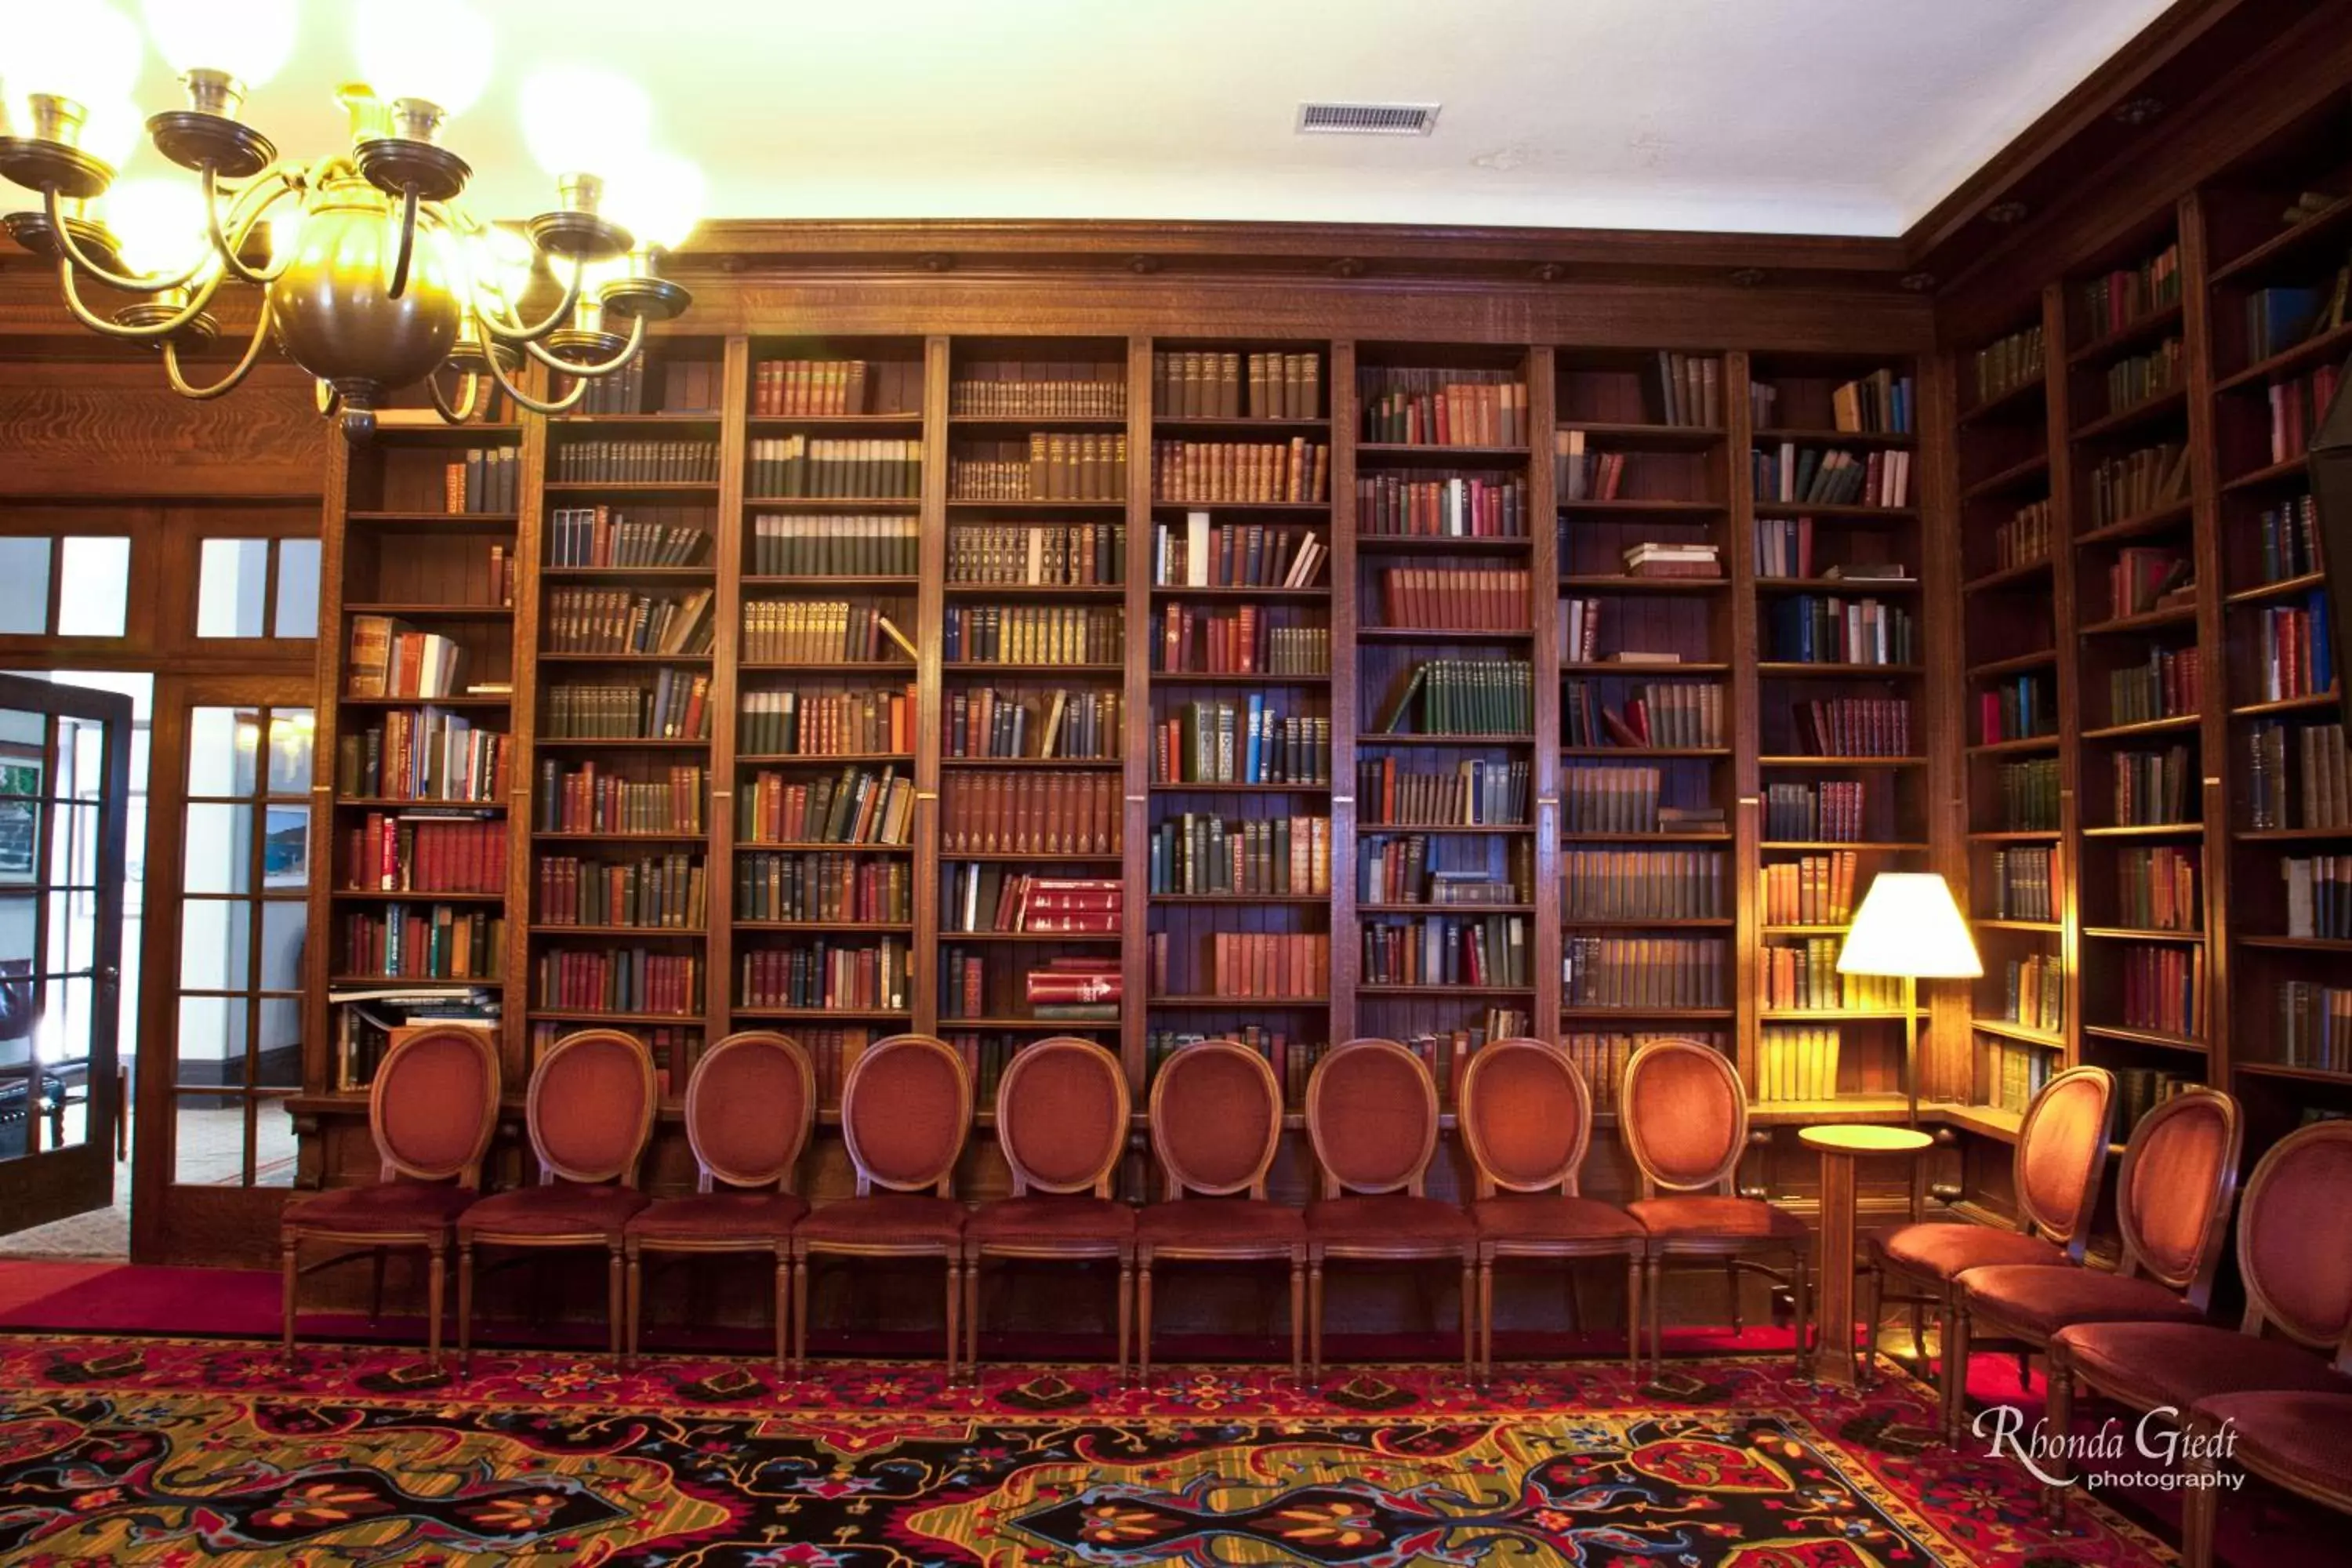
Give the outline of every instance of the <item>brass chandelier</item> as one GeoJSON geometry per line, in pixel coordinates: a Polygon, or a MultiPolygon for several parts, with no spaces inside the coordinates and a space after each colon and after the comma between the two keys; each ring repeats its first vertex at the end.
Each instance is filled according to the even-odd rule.
{"type": "Polygon", "coordinates": [[[593,380],[624,371],[640,353],[648,322],[677,318],[691,302],[687,290],[659,274],[658,258],[691,231],[701,184],[694,164],[649,147],[650,109],[628,81],[589,68],[545,70],[522,82],[524,128],[532,151],[556,177],[557,205],[517,226],[487,225],[460,203],[472,170],[440,141],[446,121],[470,105],[489,79],[489,27],[463,0],[349,0],[353,45],[371,83],[342,86],[349,145],[306,162],[280,158],[269,139],[241,119],[247,93],[277,72],[292,50],[299,0],[144,0],[148,34],[183,83],[187,105],[144,119],[153,153],[190,174],[118,180],[139,120],[128,99],[148,41],[122,13],[95,0],[1,0],[0,177],[40,194],[40,205],[0,218],[19,246],[51,260],[68,309],[95,332],[158,348],[173,389],[193,399],[220,397],[245,381],[268,340],[318,381],[320,406],[354,440],[370,434],[389,393],[424,382],[442,418],[463,423],[493,383],[521,406],[550,415],[573,407],[593,380]],[[215,298],[232,280],[260,291],[253,331],[235,366],[209,384],[189,381],[182,359],[218,336],[215,298]],[[571,382],[562,396],[535,397],[518,383],[526,356],[571,382]],[[533,319],[524,317],[524,298],[543,277],[556,298],[533,319]],[[89,283],[134,297],[108,311],[83,298],[89,283]]]}

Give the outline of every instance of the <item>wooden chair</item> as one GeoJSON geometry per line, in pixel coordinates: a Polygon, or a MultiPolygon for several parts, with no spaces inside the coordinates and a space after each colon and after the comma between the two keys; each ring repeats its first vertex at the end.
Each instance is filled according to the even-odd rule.
{"type": "MultiPolygon", "coordinates": [[[[2352,1121],[2326,1121],[2298,1129],[2273,1145],[2257,1164],[2247,1186],[2239,1219],[2236,1258],[2248,1300],[2238,1329],[2182,1321],[2084,1323],[2062,1328],[2049,1341],[2047,1422],[2053,1436],[2067,1433],[2077,1390],[2088,1390],[2138,1412],[2183,1411],[2221,1395],[2258,1392],[2345,1392],[2346,1340],[2352,1331],[2352,1266],[2347,1266],[2344,1215],[2352,1212],[2352,1121]]],[[[2053,1487],[2046,1493],[2054,1513],[2063,1511],[2067,1487],[2053,1487]]]]}
{"type": "Polygon", "coordinates": [[[1622,1258],[1626,1261],[1628,1366],[1637,1369],[1642,1274],[1649,1233],[1621,1208],[1578,1194],[1579,1174],[1590,1143],[1593,1110],[1587,1084],[1573,1061],[1559,1047],[1533,1038],[1508,1038],[1486,1045],[1471,1055],[1459,1089],[1459,1127],[1476,1169],[1476,1198],[1469,1207],[1477,1247],[1478,1379],[1483,1384],[1492,1378],[1493,1270],[1496,1259],[1546,1259],[1570,1264],[1584,1258],[1622,1258]]]}
{"type": "Polygon", "coordinates": [[[639,1166],[656,1111],[657,1091],[655,1069],[644,1042],[617,1029],[589,1029],[561,1037],[546,1049],[532,1071],[525,1118],[541,1184],[483,1197],[457,1219],[460,1358],[470,1370],[475,1253],[482,1246],[545,1251],[603,1247],[608,1255],[608,1338],[610,1353],[617,1360],[623,1350],[625,1226],[648,1201],[636,1188],[639,1166]]]}
{"type": "Polygon", "coordinates": [[[2148,1111],[2133,1133],[2121,1167],[2116,1208],[2125,1247],[2118,1270],[1991,1264],[1959,1274],[1946,1355],[1963,1392],[1971,1349],[1980,1339],[1994,1339],[2041,1350],[2059,1330],[2082,1322],[2203,1321],[2236,1191],[2243,1130],[2239,1104],[2226,1093],[2199,1087],[2182,1091],[2148,1111]]]}
{"type": "MultiPolygon", "coordinates": [[[[2188,1568],[2213,1568],[2213,1542],[2222,1492],[2213,1481],[2219,1467],[2216,1456],[2226,1439],[2230,1464],[2284,1489],[2339,1512],[2352,1513],[2352,1377],[2338,1391],[2258,1392],[2221,1394],[2200,1400],[2190,1409],[2187,1426],[2190,1471],[2204,1483],[2189,1487],[2184,1494],[2182,1553],[2188,1568]]],[[[2352,1374],[2352,1340],[2337,1358],[2337,1371],[2352,1374]]]]}
{"type": "MultiPolygon", "coordinates": [[[[376,1184],[330,1189],[289,1203],[281,1216],[283,1353],[290,1365],[295,1342],[299,1246],[307,1240],[369,1249],[374,1270],[371,1317],[380,1316],[386,1255],[390,1248],[423,1249],[427,1255],[428,1361],[436,1369],[440,1362],[447,1249],[457,1217],[478,1199],[482,1161],[496,1127],[501,1079],[494,1036],[488,1030],[443,1026],[409,1035],[384,1054],[369,1089],[369,1123],[381,1164],[376,1184]]],[[[340,1262],[352,1254],[342,1252],[326,1262],[340,1262]]]]}
{"type": "Polygon", "coordinates": [[[1732,1289],[1732,1316],[1738,1321],[1738,1274],[1743,1268],[1771,1273],[1759,1259],[1786,1256],[1793,1294],[1795,1361],[1801,1372],[1806,1364],[1811,1234],[1802,1221],[1769,1203],[1738,1194],[1735,1175],[1747,1144],[1748,1111],[1745,1091],[1735,1065],[1719,1051],[1694,1040],[1655,1040],[1635,1052],[1626,1066],[1621,1090],[1621,1124],[1631,1156],[1641,1173],[1643,1196],[1626,1210],[1647,1232],[1646,1293],[1652,1364],[1663,1363],[1661,1309],[1663,1270],[1669,1260],[1697,1260],[1724,1267],[1732,1289]]]}
{"type": "Polygon", "coordinates": [[[813,1123],[815,1094],[814,1072],[804,1050],[789,1037],[762,1030],[728,1035],[707,1050],[695,1064],[684,1098],[684,1126],[698,1165],[697,1191],[688,1196],[657,1200],[629,1219],[625,1234],[626,1269],[626,1354],[638,1352],[642,1325],[642,1255],[714,1255],[748,1252],[772,1254],[775,1268],[775,1361],[781,1373],[790,1356],[791,1232],[808,1206],[793,1191],[795,1171],[813,1123]]]}
{"type": "Polygon", "coordinates": [[[1130,1095],[1118,1058],[1093,1041],[1073,1037],[1051,1037],[1018,1048],[1003,1072],[996,1099],[996,1131],[1012,1179],[1011,1195],[980,1205],[963,1228],[966,1362],[976,1372],[978,1363],[979,1276],[987,1258],[1059,1261],[1108,1259],[1118,1262],[1117,1367],[1123,1382],[1128,1365],[1137,1226],[1134,1209],[1114,1198],[1115,1174],[1128,1142],[1130,1095]]]}
{"type": "MultiPolygon", "coordinates": [[[[1918,1222],[1865,1236],[1859,1309],[1873,1347],[1861,1362],[1860,1379],[1866,1387],[1874,1376],[1876,1324],[1891,1279],[1900,1300],[1933,1309],[1942,1343],[1949,1347],[1958,1275],[1973,1268],[1998,1265],[2062,1267],[2081,1265],[2105,1169],[2115,1079],[2105,1068],[2084,1065],[2057,1074],[2032,1098],[2023,1117],[2012,1160],[2012,1186],[2018,1211],[2016,1230],[1964,1222],[1918,1222]]],[[[1942,1425],[1948,1436],[1958,1430],[1964,1380],[1954,1376],[1949,1355],[1939,1372],[1942,1425]]]]}
{"type": "Polygon", "coordinates": [[[1423,1184],[1440,1127],[1435,1085],[1421,1058],[1395,1040],[1371,1037],[1350,1040],[1328,1051],[1315,1067],[1307,1089],[1308,1135],[1322,1172],[1319,1196],[1307,1207],[1310,1377],[1319,1381],[1322,1373],[1323,1270],[1328,1260],[1379,1261],[1454,1260],[1461,1269],[1464,1371],[1466,1378],[1474,1371],[1476,1317],[1475,1232],[1460,1207],[1424,1195],[1423,1184]]]}
{"type": "Polygon", "coordinates": [[[1304,1218],[1297,1209],[1266,1201],[1266,1176],[1279,1146],[1283,1112],[1281,1089],[1264,1056],[1236,1041],[1219,1039],[1190,1044],[1165,1058],[1151,1089],[1148,1108],[1150,1138],[1161,1169],[1164,1200],[1143,1208],[1137,1224],[1137,1280],[1140,1375],[1148,1384],[1150,1372],[1154,1261],[1288,1260],[1290,1275],[1293,1379],[1302,1377],[1307,1242],[1304,1218]]]}
{"type": "Polygon", "coordinates": [[[854,1196],[811,1210],[792,1232],[793,1349],[789,1371],[795,1376],[807,1363],[808,1268],[812,1257],[940,1258],[946,1270],[946,1374],[953,1382],[957,1364],[961,1235],[967,1211],[952,1197],[955,1168],[962,1154],[972,1117],[972,1082],[960,1053],[935,1037],[903,1033],[871,1045],[852,1066],[842,1092],[841,1124],[845,1145],[855,1172],[854,1196]]]}

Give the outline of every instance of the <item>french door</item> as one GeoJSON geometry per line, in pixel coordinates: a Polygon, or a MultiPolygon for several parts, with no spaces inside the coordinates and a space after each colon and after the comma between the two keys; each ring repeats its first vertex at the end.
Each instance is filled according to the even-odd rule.
{"type": "Polygon", "coordinates": [[[133,705],[122,695],[0,674],[0,1234],[108,1206],[112,1203],[120,1100],[117,1070],[126,828],[133,705]]]}

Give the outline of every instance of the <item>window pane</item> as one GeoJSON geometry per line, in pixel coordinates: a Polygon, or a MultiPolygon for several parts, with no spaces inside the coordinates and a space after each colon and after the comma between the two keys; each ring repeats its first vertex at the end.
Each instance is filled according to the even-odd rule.
{"type": "MultiPolygon", "coordinates": [[[[299,992],[302,989],[309,905],[302,900],[270,900],[262,904],[259,990],[276,992],[299,992]]],[[[265,1028],[264,1047],[269,1046],[268,1031],[265,1028]]]]}
{"type": "Polygon", "coordinates": [[[257,714],[253,710],[224,707],[200,707],[190,710],[188,794],[193,796],[249,796],[255,793],[256,754],[260,740],[257,714]]]}
{"type": "Polygon", "coordinates": [[[272,711],[267,790],[270,795],[293,795],[307,798],[311,781],[314,716],[310,709],[278,709],[272,711]]]}
{"type": "Polygon", "coordinates": [[[179,1003],[175,1081],[182,1089],[242,1086],[249,1005],[244,997],[182,996],[179,1003]]]}
{"type": "Polygon", "coordinates": [[[253,1106],[256,1121],[256,1165],[252,1184],[266,1187],[291,1188],[295,1182],[298,1149],[292,1120],[282,1098],[258,1098],[253,1106]]]}
{"type": "Polygon", "coordinates": [[[0,634],[44,635],[48,629],[49,564],[52,542],[46,538],[0,537],[0,634]]]}
{"type": "Polygon", "coordinates": [[[318,540],[289,539],[279,542],[278,578],[273,632],[278,637],[314,638],[319,629],[319,579],[321,545],[318,540]]]}
{"type": "Polygon", "coordinates": [[[63,539],[58,631],[59,635],[120,637],[125,632],[130,544],[128,538],[70,536],[63,539]]]}
{"type": "Polygon", "coordinates": [[[177,1100],[173,1181],[188,1184],[243,1185],[245,1131],[247,1106],[242,1096],[184,1095],[177,1100]]]}
{"type": "Polygon", "coordinates": [[[254,905],[249,900],[188,899],[182,901],[180,985],[188,990],[245,990],[249,988],[249,960],[254,905]]]}
{"type": "Polygon", "coordinates": [[[194,893],[252,893],[251,837],[255,808],[224,804],[194,804],[187,806],[183,891],[194,893]]]}
{"type": "Polygon", "coordinates": [[[206,539],[202,545],[198,590],[197,635],[202,637],[264,637],[268,540],[206,539]]]}

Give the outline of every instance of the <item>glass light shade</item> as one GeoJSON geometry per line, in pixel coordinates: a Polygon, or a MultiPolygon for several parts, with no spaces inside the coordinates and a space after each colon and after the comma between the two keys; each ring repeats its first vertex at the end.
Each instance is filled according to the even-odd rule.
{"type": "Polygon", "coordinates": [[[8,87],[15,102],[11,118],[21,115],[24,96],[37,93],[63,96],[87,106],[130,98],[138,76],[145,46],[136,24],[111,5],[96,3],[65,5],[37,0],[9,0],[0,6],[0,37],[6,40],[8,87]]]}
{"type": "Polygon", "coordinates": [[[198,258],[209,245],[201,190],[192,177],[152,174],[119,180],[100,201],[99,209],[127,268],[137,273],[179,272],[198,258]]]}
{"type": "Polygon", "coordinates": [[[533,157],[551,176],[592,174],[609,177],[645,155],[651,132],[652,108],[645,90],[628,79],[601,67],[560,64],[534,71],[520,86],[520,107],[525,141],[533,157]]]}
{"type": "Polygon", "coordinates": [[[79,137],[79,148],[119,172],[143,143],[144,115],[136,104],[126,97],[88,104],[87,114],[79,137]]]}
{"type": "Polygon", "coordinates": [[[648,150],[614,168],[603,211],[628,230],[638,246],[670,250],[683,245],[701,218],[706,195],[706,179],[697,163],[677,153],[648,150]]]}
{"type": "Polygon", "coordinates": [[[465,245],[465,261],[475,289],[492,296],[511,309],[519,304],[530,283],[537,262],[536,253],[528,238],[509,227],[491,226],[472,237],[465,245]]]}
{"type": "Polygon", "coordinates": [[[1939,874],[1882,872],[1872,882],[1849,930],[1836,963],[1838,973],[1920,978],[1974,978],[1984,973],[1974,943],[1945,879],[1939,874]]]}
{"type": "Polygon", "coordinates": [[[360,0],[353,7],[353,46],[369,85],[383,102],[408,97],[430,101],[452,117],[477,103],[491,75],[494,37],[490,23],[463,0],[360,0]]]}
{"type": "Polygon", "coordinates": [[[297,0],[144,0],[143,12],[149,36],[175,73],[211,68],[227,73],[254,89],[276,77],[291,55],[299,20],[297,0]]]}

